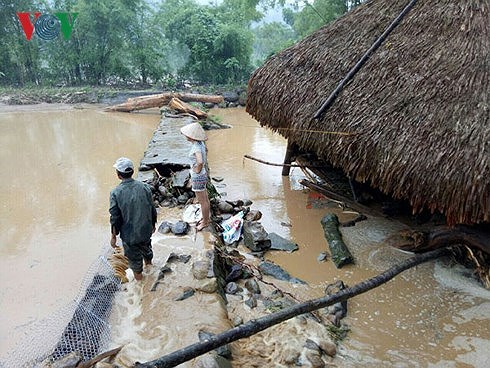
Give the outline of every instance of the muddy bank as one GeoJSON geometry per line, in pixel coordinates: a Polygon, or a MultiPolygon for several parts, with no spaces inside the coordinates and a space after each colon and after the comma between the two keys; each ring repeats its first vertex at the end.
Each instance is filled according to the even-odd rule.
{"type": "MultiPolygon", "coordinates": [[[[55,104],[102,104],[111,105],[123,103],[129,98],[144,96],[165,92],[165,91],[154,89],[124,89],[97,87],[65,87],[53,88],[27,88],[23,89],[7,88],[0,90],[0,107],[14,105],[55,104]]],[[[244,106],[246,101],[246,88],[242,86],[224,89],[225,88],[217,86],[213,88],[212,94],[218,94],[223,96],[224,102],[218,107],[231,107],[244,106]]],[[[203,87],[196,87],[195,90],[182,89],[171,92],[206,93],[210,93],[208,87],[206,92],[203,87]]],[[[211,104],[205,108],[211,108],[215,105],[211,104]]]]}

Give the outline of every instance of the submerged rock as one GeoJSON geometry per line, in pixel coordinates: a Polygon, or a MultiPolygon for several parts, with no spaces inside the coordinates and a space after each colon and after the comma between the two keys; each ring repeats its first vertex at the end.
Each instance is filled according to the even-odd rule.
{"type": "Polygon", "coordinates": [[[298,245],[295,243],[289,240],[282,237],[275,233],[269,233],[269,239],[271,240],[271,244],[270,249],[273,250],[280,250],[285,251],[292,252],[299,249],[298,245]]]}
{"type": "Polygon", "coordinates": [[[195,294],[195,290],[191,288],[186,288],[188,289],[185,289],[182,295],[175,299],[175,301],[181,301],[186,299],[189,298],[195,294]]]}
{"type": "Polygon", "coordinates": [[[293,277],[286,271],[279,266],[271,262],[266,261],[259,263],[259,268],[262,273],[273,277],[280,280],[287,281],[293,283],[306,284],[305,282],[299,279],[293,277]]]}

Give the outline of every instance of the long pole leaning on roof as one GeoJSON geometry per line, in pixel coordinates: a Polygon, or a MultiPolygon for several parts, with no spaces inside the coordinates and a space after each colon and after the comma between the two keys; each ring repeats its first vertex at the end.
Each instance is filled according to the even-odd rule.
{"type": "Polygon", "coordinates": [[[450,254],[450,248],[445,247],[415,256],[403,261],[380,274],[367,280],[361,282],[351,287],[346,288],[335,294],[301,303],[284,309],[275,313],[249,321],[241,325],[211,337],[207,340],[202,342],[193,344],[152,361],[144,363],[136,363],[134,368],[167,368],[174,367],[226,344],[247,337],[251,336],[272,326],[299,315],[317,310],[321,308],[341,302],[375,288],[385,283],[393,278],[400,273],[419,264],[450,254]]]}
{"type": "Polygon", "coordinates": [[[373,44],[369,49],[361,58],[356,64],[347,74],[337,86],[327,99],[317,111],[312,119],[320,119],[329,107],[331,106],[345,86],[355,75],[363,66],[374,51],[377,50],[382,43],[388,36],[400,23],[405,16],[411,9],[415,4],[417,0],[411,0],[393,22],[387,27],[383,33],[373,44]]]}

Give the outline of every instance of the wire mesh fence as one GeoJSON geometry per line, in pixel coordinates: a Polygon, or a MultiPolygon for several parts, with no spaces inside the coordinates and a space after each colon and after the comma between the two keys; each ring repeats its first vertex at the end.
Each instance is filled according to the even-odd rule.
{"type": "Polygon", "coordinates": [[[82,281],[79,292],[75,299],[52,315],[37,322],[24,332],[24,336],[20,340],[18,347],[0,363],[0,368],[23,368],[42,367],[47,360],[53,362],[72,352],[77,352],[86,360],[91,359],[107,348],[111,338],[111,330],[109,320],[115,294],[120,290],[120,281],[115,275],[107,259],[113,248],[105,247],[99,257],[92,265],[82,281]]]}

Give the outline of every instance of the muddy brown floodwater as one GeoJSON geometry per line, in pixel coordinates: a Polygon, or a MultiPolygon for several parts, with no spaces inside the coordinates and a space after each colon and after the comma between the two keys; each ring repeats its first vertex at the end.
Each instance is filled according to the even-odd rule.
{"type": "MultiPolygon", "coordinates": [[[[0,319],[0,360],[36,322],[50,315],[73,298],[86,271],[108,241],[108,193],[118,182],[112,172],[112,163],[118,156],[125,155],[139,162],[160,117],[153,111],[135,114],[104,113],[95,109],[79,110],[57,108],[51,111],[31,111],[0,112],[2,180],[1,184],[0,251],[0,305],[2,312],[0,319]]],[[[341,367],[363,366],[368,367],[489,367],[490,337],[490,291],[483,290],[465,269],[440,261],[406,271],[388,283],[349,301],[348,317],[344,321],[351,327],[348,337],[342,342],[335,362],[341,367]]],[[[282,162],[285,150],[285,139],[262,128],[242,109],[212,110],[234,128],[209,132],[208,146],[211,175],[225,178],[217,187],[226,199],[250,198],[263,214],[262,223],[267,231],[277,233],[298,243],[300,250],[291,254],[270,252],[267,257],[285,268],[292,275],[308,282],[312,288],[299,296],[304,300],[322,295],[325,285],[339,279],[350,285],[375,275],[410,255],[384,245],[384,238],[405,226],[401,223],[383,218],[371,217],[353,227],[343,229],[343,235],[356,260],[356,264],[338,270],[329,262],[317,262],[318,255],[328,249],[319,220],[328,212],[336,212],[342,221],[355,217],[353,211],[343,210],[333,203],[323,208],[316,208],[309,195],[296,184],[303,172],[293,168],[290,179],[281,177],[281,169],[242,159],[247,154],[272,162],[282,162]]],[[[247,355],[237,359],[236,366],[252,367],[265,352],[245,342],[243,350],[247,355]]],[[[134,302],[129,298],[115,301],[126,313],[139,315],[132,306],[134,302]]],[[[130,331],[133,321],[121,319],[118,329],[127,333],[130,341],[134,336],[130,331]]],[[[269,348],[274,344],[274,333],[263,331],[260,336],[269,348]]],[[[193,246],[183,240],[175,240],[192,253],[193,246]]],[[[270,359],[270,367],[281,366],[270,359]]],[[[138,295],[135,290],[126,294],[138,295]]],[[[208,323],[220,324],[212,319],[208,323]]]]}

